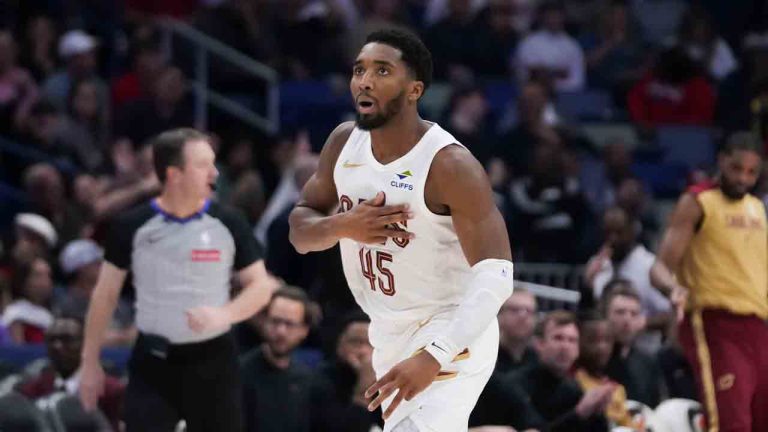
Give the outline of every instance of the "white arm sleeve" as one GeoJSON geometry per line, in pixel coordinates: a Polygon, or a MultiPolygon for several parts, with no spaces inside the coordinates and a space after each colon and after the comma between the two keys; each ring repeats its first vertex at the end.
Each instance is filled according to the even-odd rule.
{"type": "Polygon", "coordinates": [[[488,326],[497,315],[500,308],[513,291],[513,262],[499,259],[486,259],[472,266],[472,275],[466,295],[457,310],[445,333],[439,336],[426,346],[425,350],[431,354],[443,367],[451,363],[459,352],[470,345],[488,326]]]}

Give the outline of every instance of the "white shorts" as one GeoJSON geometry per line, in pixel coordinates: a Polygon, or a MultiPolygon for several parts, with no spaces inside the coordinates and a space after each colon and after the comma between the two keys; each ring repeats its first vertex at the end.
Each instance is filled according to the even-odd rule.
{"type": "MultiPolygon", "coordinates": [[[[409,418],[418,426],[420,431],[459,432],[467,432],[469,417],[483,389],[487,383],[494,369],[498,353],[499,339],[498,323],[495,318],[482,334],[448,366],[442,370],[432,384],[410,401],[403,400],[385,423],[384,432],[388,432],[405,418],[409,418]]],[[[425,346],[444,330],[448,323],[448,319],[439,319],[435,318],[424,325],[411,330],[398,340],[374,350],[372,359],[377,378],[381,377],[399,362],[408,358],[425,346]]],[[[386,410],[395,394],[382,403],[382,412],[386,410]]]]}

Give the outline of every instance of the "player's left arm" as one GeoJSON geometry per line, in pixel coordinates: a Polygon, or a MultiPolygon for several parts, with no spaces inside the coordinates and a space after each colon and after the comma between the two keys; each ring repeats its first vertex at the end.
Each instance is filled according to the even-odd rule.
{"type": "Polygon", "coordinates": [[[425,348],[444,367],[451,363],[456,355],[471,344],[495,319],[501,306],[513,291],[513,269],[510,243],[504,220],[493,199],[491,187],[483,167],[466,149],[456,146],[450,146],[441,151],[435,158],[431,172],[436,198],[449,209],[456,232],[466,258],[472,269],[464,297],[445,333],[437,338],[425,348]]]}
{"type": "Polygon", "coordinates": [[[397,390],[395,397],[384,414],[384,418],[388,417],[403,399],[409,400],[429,386],[441,368],[450,364],[457,355],[485,331],[495,318],[502,304],[513,291],[513,269],[509,239],[503,219],[494,202],[489,181],[482,166],[466,149],[458,146],[449,146],[439,152],[434,158],[425,194],[430,202],[438,203],[450,212],[456,232],[465,256],[472,270],[465,295],[446,331],[428,344],[423,352],[398,364],[366,391],[367,398],[379,392],[369,407],[372,411],[397,390]]]}

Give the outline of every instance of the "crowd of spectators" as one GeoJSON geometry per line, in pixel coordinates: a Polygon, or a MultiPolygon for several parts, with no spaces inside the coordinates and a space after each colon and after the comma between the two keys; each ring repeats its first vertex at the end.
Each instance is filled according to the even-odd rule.
{"type": "MultiPolygon", "coordinates": [[[[653,407],[667,397],[696,398],[690,373],[675,341],[669,303],[647,280],[667,202],[691,183],[713,173],[714,158],[690,159],[684,138],[665,146],[662,138],[670,128],[699,131],[714,153],[721,139],[736,130],[753,130],[768,146],[768,5],[760,0],[747,0],[738,8],[710,0],[334,0],[198,0],[97,2],[82,0],[25,1],[0,4],[0,199],[5,207],[0,213],[0,348],[47,344],[50,364],[27,376],[17,389],[29,397],[76,389],[76,352],[82,341],[82,323],[102,258],[103,235],[112,217],[159,192],[147,139],[166,129],[195,125],[190,62],[163,49],[159,16],[176,18],[277,71],[284,86],[317,82],[344,96],[351,62],[368,32],[386,26],[404,26],[420,34],[434,57],[436,83],[423,99],[425,117],[437,121],[468,147],[486,168],[509,231],[516,262],[562,264],[582,269],[579,312],[539,311],[534,295],[518,290],[499,312],[502,339],[497,370],[472,419],[474,425],[499,424],[520,429],[589,430],[609,424],[634,427],[621,402],[629,398],[653,407]],[[684,155],[668,165],[667,153],[684,155]]],[[[210,122],[220,171],[215,198],[243,210],[266,254],[267,268],[288,285],[264,312],[235,328],[243,357],[248,423],[253,430],[367,430],[381,418],[367,413],[361,391],[373,380],[365,317],[358,314],[343,277],[338,250],[299,256],[288,242],[288,214],[302,186],[314,172],[323,136],[355,110],[350,102],[333,119],[318,126],[309,117],[283,121],[285,127],[273,136],[227,120],[210,122]],[[307,412],[319,413],[303,424],[307,412]]],[[[126,287],[106,340],[110,347],[128,347],[136,337],[130,286],[126,287]]],[[[220,92],[263,97],[241,73],[213,62],[209,65],[211,86],[220,92]]],[[[122,384],[117,378],[104,396],[103,411],[118,425],[122,384]]],[[[768,196],[768,182],[760,181],[756,194],[768,196]]],[[[0,372],[22,371],[23,365],[5,365],[0,372]]]]}

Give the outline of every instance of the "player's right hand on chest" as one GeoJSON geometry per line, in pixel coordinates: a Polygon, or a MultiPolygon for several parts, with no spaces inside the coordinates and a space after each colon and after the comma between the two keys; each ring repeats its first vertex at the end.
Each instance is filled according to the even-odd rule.
{"type": "Polygon", "coordinates": [[[385,196],[383,192],[379,192],[374,198],[362,202],[351,209],[339,215],[340,231],[341,237],[368,244],[382,244],[389,238],[414,239],[414,234],[404,229],[399,226],[405,226],[405,222],[414,216],[407,204],[391,205],[385,205],[385,196]]]}

